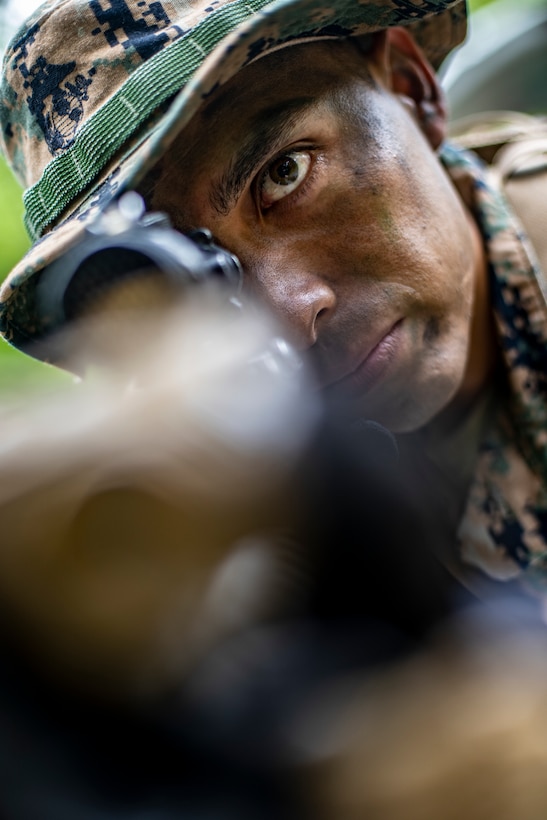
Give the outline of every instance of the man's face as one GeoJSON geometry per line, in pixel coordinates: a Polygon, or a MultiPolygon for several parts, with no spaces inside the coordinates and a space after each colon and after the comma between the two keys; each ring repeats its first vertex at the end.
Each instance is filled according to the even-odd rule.
{"type": "Polygon", "coordinates": [[[355,414],[375,419],[397,432],[416,430],[444,408],[462,387],[467,363],[475,280],[475,251],[471,221],[421,129],[409,100],[391,91],[388,69],[374,51],[365,57],[351,42],[332,41],[288,48],[256,61],[213,95],[166,157],[151,205],[170,212],[178,229],[209,227],[218,242],[236,254],[243,265],[246,287],[272,307],[299,348],[310,351],[321,386],[341,394],[355,414]]]}

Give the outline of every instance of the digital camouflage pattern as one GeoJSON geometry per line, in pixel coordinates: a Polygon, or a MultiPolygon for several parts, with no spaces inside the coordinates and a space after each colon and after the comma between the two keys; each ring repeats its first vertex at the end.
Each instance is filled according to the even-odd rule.
{"type": "Polygon", "coordinates": [[[503,363],[502,388],[495,395],[496,403],[481,436],[474,472],[458,534],[461,560],[468,567],[478,569],[497,581],[515,581],[527,591],[543,596],[547,593],[547,325],[546,278],[518,221],[510,211],[500,188],[498,176],[472,153],[447,145],[442,157],[462,196],[478,220],[486,245],[491,274],[491,300],[503,363]]]}
{"type": "Polygon", "coordinates": [[[35,273],[62,253],[81,234],[83,223],[118,192],[135,184],[158,159],[214,87],[228,80],[245,64],[276,48],[313,39],[361,35],[395,25],[410,25],[431,61],[437,66],[451,49],[464,39],[466,28],[465,0],[339,0],[326,4],[317,0],[121,0],[47,0],[12,41],[5,56],[0,94],[0,145],[25,189],[26,225],[34,239],[45,236],[14,271],[0,293],[0,330],[10,342],[28,351],[30,340],[45,329],[37,324],[33,301],[35,273]]]}

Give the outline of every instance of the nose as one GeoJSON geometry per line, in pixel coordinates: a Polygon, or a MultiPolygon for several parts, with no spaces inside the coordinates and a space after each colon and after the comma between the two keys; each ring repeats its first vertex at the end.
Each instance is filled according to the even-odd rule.
{"type": "Polygon", "coordinates": [[[267,271],[263,269],[258,275],[253,276],[255,286],[260,298],[266,301],[276,316],[287,326],[291,334],[293,342],[298,349],[305,350],[317,342],[320,330],[329,320],[336,307],[337,298],[332,286],[319,275],[296,270],[291,267],[291,270],[275,268],[267,271]]]}

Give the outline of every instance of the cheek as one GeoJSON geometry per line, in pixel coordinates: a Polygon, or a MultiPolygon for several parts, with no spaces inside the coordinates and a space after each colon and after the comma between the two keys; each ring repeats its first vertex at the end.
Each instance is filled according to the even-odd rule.
{"type": "Polygon", "coordinates": [[[441,302],[467,290],[466,273],[471,265],[471,247],[468,222],[463,206],[437,157],[411,118],[392,98],[376,97],[375,101],[376,127],[384,136],[381,145],[375,142],[366,128],[353,130],[340,158],[340,166],[347,168],[344,176],[345,196],[339,197],[329,225],[344,226],[343,233],[347,241],[360,248],[364,259],[372,261],[384,271],[404,283],[408,269],[414,273],[411,285],[422,286],[441,302]]]}
{"type": "Polygon", "coordinates": [[[427,225],[415,207],[414,198],[405,181],[400,179],[398,173],[385,173],[381,182],[365,180],[355,174],[355,184],[346,188],[343,195],[335,200],[325,217],[330,245],[337,248],[339,258],[345,260],[345,271],[352,271],[360,278],[365,277],[372,280],[399,283],[407,287],[417,287],[420,280],[436,267],[431,259],[432,251],[430,246],[427,225]]]}

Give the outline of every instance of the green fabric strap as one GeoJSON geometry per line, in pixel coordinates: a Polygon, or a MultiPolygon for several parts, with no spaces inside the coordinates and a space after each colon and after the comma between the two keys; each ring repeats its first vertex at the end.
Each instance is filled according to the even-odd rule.
{"type": "Polygon", "coordinates": [[[159,52],[132,73],[118,92],[93,114],[81,129],[71,147],[47,164],[40,180],[26,191],[24,197],[26,226],[32,238],[37,239],[48,224],[58,217],[65,209],[100,173],[108,162],[125,142],[159,105],[182,88],[217,44],[252,13],[260,12],[272,0],[236,0],[210,14],[188,34],[181,37],[159,52]]]}

